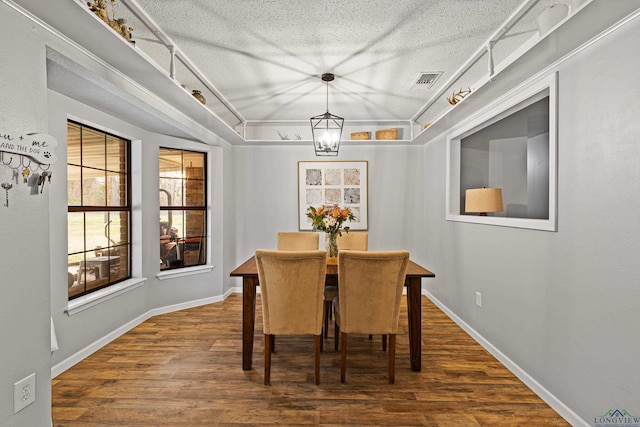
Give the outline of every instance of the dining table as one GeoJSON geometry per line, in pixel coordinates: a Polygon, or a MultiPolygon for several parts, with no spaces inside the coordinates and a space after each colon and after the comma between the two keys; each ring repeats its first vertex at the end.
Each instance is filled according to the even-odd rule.
{"type": "MultiPolygon", "coordinates": [[[[421,358],[422,330],[421,326],[422,316],[422,299],[421,286],[422,278],[434,278],[435,274],[410,259],[406,275],[405,282],[407,301],[408,327],[411,370],[416,371],[421,371],[421,358]]],[[[231,277],[242,277],[243,289],[242,347],[243,351],[242,358],[242,370],[251,370],[252,364],[255,324],[256,289],[259,284],[257,266],[254,255],[229,273],[231,277]]],[[[338,276],[338,265],[334,262],[328,262],[326,272],[326,285],[339,285],[338,276]]]]}

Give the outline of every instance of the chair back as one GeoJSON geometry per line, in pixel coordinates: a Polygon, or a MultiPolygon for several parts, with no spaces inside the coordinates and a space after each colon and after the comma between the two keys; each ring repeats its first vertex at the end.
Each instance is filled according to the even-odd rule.
{"type": "Polygon", "coordinates": [[[314,232],[278,232],[277,237],[277,249],[283,251],[301,251],[318,250],[319,246],[319,234],[314,232]]]}
{"type": "Polygon", "coordinates": [[[304,251],[287,251],[257,250],[255,255],[259,279],[263,312],[263,326],[265,334],[282,335],[298,335],[307,334],[320,335],[322,330],[323,308],[323,292],[326,274],[326,251],[322,250],[304,251]]]}
{"type": "Polygon", "coordinates": [[[338,254],[339,286],[339,304],[340,330],[346,333],[379,334],[385,335],[397,333],[399,321],[399,313],[403,287],[409,262],[409,251],[359,251],[347,250],[338,254]]]}
{"type": "Polygon", "coordinates": [[[338,249],[341,250],[353,250],[368,251],[368,232],[344,232],[337,237],[338,249]]]}

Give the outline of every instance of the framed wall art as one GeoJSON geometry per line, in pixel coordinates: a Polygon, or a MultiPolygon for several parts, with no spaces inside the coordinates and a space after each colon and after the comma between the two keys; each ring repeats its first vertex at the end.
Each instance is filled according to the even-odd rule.
{"type": "Polygon", "coordinates": [[[318,208],[323,205],[338,205],[342,207],[349,207],[356,218],[343,224],[353,230],[368,230],[368,217],[368,161],[298,161],[299,213],[299,230],[312,230],[311,220],[306,216],[307,209],[311,206],[318,208]]]}

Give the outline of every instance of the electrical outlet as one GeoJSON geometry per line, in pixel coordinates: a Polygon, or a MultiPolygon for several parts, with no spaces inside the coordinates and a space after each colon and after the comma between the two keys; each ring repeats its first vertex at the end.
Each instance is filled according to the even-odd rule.
{"type": "Polygon", "coordinates": [[[32,374],[14,384],[14,414],[18,413],[21,409],[36,401],[36,374],[32,372],[32,374]]]}
{"type": "Polygon", "coordinates": [[[482,307],[482,297],[480,292],[476,291],[475,295],[476,299],[476,304],[478,307],[482,307]]]}

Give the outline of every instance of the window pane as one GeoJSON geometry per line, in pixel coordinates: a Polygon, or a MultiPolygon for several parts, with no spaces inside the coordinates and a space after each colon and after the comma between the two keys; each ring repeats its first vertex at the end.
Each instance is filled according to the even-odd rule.
{"type": "Polygon", "coordinates": [[[114,249],[111,255],[109,255],[109,280],[113,282],[126,278],[130,276],[130,270],[128,262],[129,257],[128,250],[129,246],[120,246],[114,249]]]}
{"type": "Polygon", "coordinates": [[[85,239],[86,251],[98,251],[98,254],[94,253],[94,256],[100,256],[101,254],[100,250],[109,246],[109,241],[107,237],[108,227],[108,214],[105,212],[85,212],[85,230],[86,235],[85,239]]]}
{"type": "Polygon", "coordinates": [[[186,211],[185,214],[186,219],[185,230],[185,238],[205,236],[205,211],[186,211]]]}
{"type": "Polygon", "coordinates": [[[109,212],[108,238],[111,246],[121,245],[129,243],[129,212],[109,212]]]}
{"type": "Polygon", "coordinates": [[[73,206],[77,206],[81,205],[81,168],[76,166],[68,165],[68,179],[67,183],[68,189],[67,193],[68,199],[68,205],[73,206]]]}
{"type": "Polygon", "coordinates": [[[179,178],[165,178],[159,178],[160,192],[160,206],[182,206],[182,180],[179,178]]]}
{"type": "MultiPolygon", "coordinates": [[[[80,277],[79,272],[80,260],[77,255],[70,255],[68,258],[68,293],[69,297],[75,296],[83,292],[85,288],[84,283],[80,284],[78,280],[80,277]]],[[[84,256],[80,259],[84,260],[84,256]]]]}
{"type": "Polygon", "coordinates": [[[67,136],[68,140],[67,155],[67,163],[79,166],[81,165],[81,149],[80,151],[81,143],[81,135],[80,126],[74,123],[69,122],[67,126],[67,136]]]}
{"type": "Polygon", "coordinates": [[[70,260],[72,257],[77,265],[82,257],[83,259],[83,254],[76,254],[85,251],[84,242],[84,212],[74,213],[68,213],[68,253],[73,255],[70,255],[70,260]]]}
{"type": "Polygon", "coordinates": [[[183,258],[183,220],[184,216],[182,210],[169,210],[167,211],[161,211],[161,227],[164,234],[161,234],[160,241],[160,263],[161,269],[180,267],[183,266],[182,260],[183,258]]]}
{"type": "MultiPolygon", "coordinates": [[[[186,170],[190,168],[195,168],[204,171],[205,161],[205,153],[183,151],[183,164],[185,171],[185,175],[188,176],[186,170]]],[[[205,175],[201,175],[200,178],[203,179],[205,175]]]]}
{"type": "Polygon", "coordinates": [[[107,194],[107,206],[127,206],[127,179],[126,175],[111,172],[107,172],[106,188],[107,194]]]}
{"type": "Polygon", "coordinates": [[[172,216],[172,224],[173,222],[172,230],[174,230],[178,237],[185,237],[184,230],[184,210],[171,210],[172,216]]]}
{"type": "Polygon", "coordinates": [[[107,135],[106,140],[106,150],[107,154],[106,161],[106,169],[113,172],[125,172],[127,169],[126,141],[122,139],[113,136],[107,135]]]}
{"type": "Polygon", "coordinates": [[[204,237],[203,239],[205,228],[205,211],[185,211],[185,235],[183,251],[184,266],[193,265],[204,263],[204,237]]]}
{"type": "Polygon", "coordinates": [[[183,157],[185,186],[185,206],[206,206],[205,183],[205,153],[189,152],[185,152],[183,157]]]}
{"type": "Polygon", "coordinates": [[[160,170],[159,175],[161,177],[167,177],[180,178],[182,169],[182,150],[175,150],[164,148],[160,148],[159,153],[159,166],[160,170]]]}
{"type": "Polygon", "coordinates": [[[82,166],[100,169],[105,169],[106,165],[105,152],[105,134],[85,127],[82,131],[82,166]]]}
{"type": "Polygon", "coordinates": [[[161,211],[160,214],[160,236],[167,236],[170,234],[170,230],[173,225],[172,222],[172,211],[161,211]]]}
{"type": "Polygon", "coordinates": [[[185,193],[185,206],[205,206],[205,183],[203,178],[204,174],[204,168],[186,168],[185,193]]]}
{"type": "Polygon", "coordinates": [[[86,168],[82,168],[82,174],[83,178],[82,183],[82,206],[106,206],[106,187],[105,172],[86,168]]]}
{"type": "Polygon", "coordinates": [[[204,238],[190,238],[185,240],[183,248],[183,262],[184,266],[196,265],[204,263],[204,238]]]}

